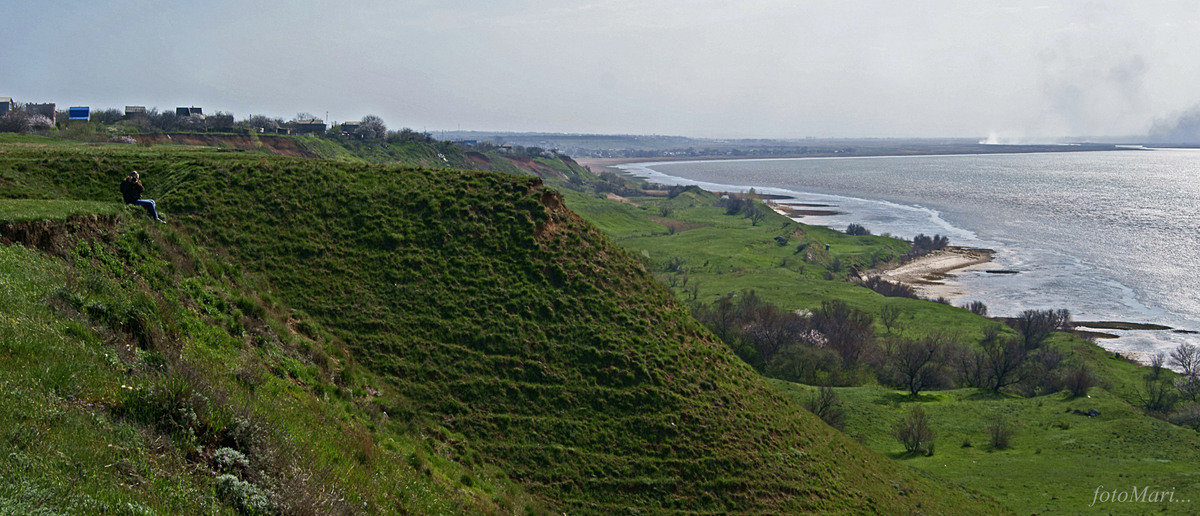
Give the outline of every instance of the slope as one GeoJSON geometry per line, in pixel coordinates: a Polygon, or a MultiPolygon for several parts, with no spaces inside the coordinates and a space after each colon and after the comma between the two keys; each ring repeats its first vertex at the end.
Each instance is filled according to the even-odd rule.
{"type": "Polygon", "coordinates": [[[292,307],[308,313],[380,384],[366,392],[379,412],[370,422],[377,428],[410,421],[415,429],[444,428],[443,452],[471,464],[475,451],[549,505],[582,511],[654,511],[995,512],[992,502],[958,488],[947,488],[871,452],[796,407],[707,334],[635,260],[562,206],[560,198],[534,179],[506,174],[373,166],[229,154],[199,150],[143,149],[115,146],[6,148],[0,164],[0,192],[10,197],[110,200],[112,187],[129,168],[141,168],[151,191],[181,236],[228,262],[224,268],[258,278],[292,307]]]}

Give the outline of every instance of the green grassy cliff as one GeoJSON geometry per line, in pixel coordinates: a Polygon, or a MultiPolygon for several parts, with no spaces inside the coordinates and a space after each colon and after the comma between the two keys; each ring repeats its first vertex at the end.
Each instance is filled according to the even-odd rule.
{"type": "Polygon", "coordinates": [[[137,168],[171,224],[158,226],[119,206],[93,231],[76,231],[70,209],[41,224],[63,235],[52,248],[34,252],[35,244],[0,247],[6,287],[22,293],[0,305],[6,398],[3,438],[13,452],[0,459],[0,496],[19,507],[80,511],[134,508],[171,512],[199,506],[250,512],[312,506],[326,511],[507,512],[996,512],[991,500],[899,465],[826,426],[765,381],[694,321],[642,264],[572,212],[536,178],[499,173],[424,169],[284,158],[192,148],[78,145],[34,141],[5,146],[0,159],[0,197],[115,203],[117,183],[129,169],[137,168]]]}

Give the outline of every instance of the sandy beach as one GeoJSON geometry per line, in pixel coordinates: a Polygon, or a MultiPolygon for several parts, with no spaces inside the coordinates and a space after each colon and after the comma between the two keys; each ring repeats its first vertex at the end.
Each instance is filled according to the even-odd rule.
{"type": "Polygon", "coordinates": [[[953,280],[956,275],[965,271],[987,269],[992,262],[994,251],[989,249],[968,248],[951,246],[912,260],[898,266],[868,271],[869,275],[877,275],[886,280],[911,286],[923,296],[931,298],[945,297],[952,300],[964,294],[962,286],[953,280]]]}

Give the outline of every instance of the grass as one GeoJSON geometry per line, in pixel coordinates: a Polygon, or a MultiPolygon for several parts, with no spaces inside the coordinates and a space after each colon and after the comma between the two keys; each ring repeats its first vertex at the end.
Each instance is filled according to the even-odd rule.
{"type": "MultiPolygon", "coordinates": [[[[536,178],[489,172],[468,172],[281,158],[189,148],[57,144],[8,147],[0,158],[0,192],[9,197],[107,202],[128,168],[144,169],[148,192],[173,223],[164,227],[134,217],[121,222],[116,235],[80,244],[67,260],[56,262],[59,288],[31,292],[32,320],[72,326],[100,354],[118,355],[120,366],[96,374],[105,417],[147,437],[128,444],[154,464],[175,464],[158,496],[82,483],[74,495],[85,502],[113,494],[114,504],[146,499],[152,509],[175,513],[170,500],[190,498],[229,509],[231,502],[217,497],[210,454],[232,445],[257,464],[241,480],[275,494],[276,503],[373,512],[670,511],[737,512],[997,512],[989,498],[913,473],[825,426],[780,394],[698,325],[637,259],[567,209],[536,178]]],[[[65,477],[32,475],[0,479],[4,489],[18,490],[31,481],[63,491],[73,484],[65,477]]],[[[99,482],[113,482],[99,462],[77,462],[75,450],[62,454],[99,482]]],[[[55,427],[53,433],[91,450],[108,442],[55,427]]],[[[29,384],[25,399],[53,400],[59,384],[29,384]]],[[[848,254],[862,253],[852,242],[836,242],[848,254]]],[[[50,495],[38,503],[67,510],[50,495]]]]}
{"type": "MultiPolygon", "coordinates": [[[[926,393],[915,400],[905,393],[878,387],[835,388],[846,406],[846,431],[871,448],[930,474],[992,495],[1016,513],[1079,513],[1092,509],[1112,513],[1144,513],[1149,512],[1194,513],[1194,506],[1187,503],[1163,504],[1101,504],[1091,509],[1096,487],[1127,490],[1134,486],[1176,491],[1178,498],[1200,503],[1200,482],[1194,465],[1200,458],[1200,434],[1146,416],[1119,397],[1103,389],[1093,389],[1087,398],[1071,398],[1065,393],[1029,398],[989,395],[970,388],[926,393]],[[921,406],[929,415],[937,439],[933,456],[908,456],[889,431],[912,406],[921,406]],[[986,424],[996,418],[1006,419],[1014,430],[1011,446],[1004,449],[991,448],[986,424]],[[1068,412],[1074,410],[1099,410],[1100,416],[1093,418],[1068,412]]],[[[773,380],[781,391],[797,400],[804,400],[816,389],[773,380]]]]}
{"type": "MultiPolygon", "coordinates": [[[[996,497],[1010,510],[1020,513],[1075,513],[1088,510],[1098,486],[1126,490],[1136,486],[1176,491],[1182,499],[1195,498],[1200,504],[1200,481],[1195,475],[1198,433],[1151,417],[1138,408],[1147,368],[1119,358],[1097,346],[1065,333],[1054,333],[1044,344],[1090,367],[1102,387],[1092,389],[1090,398],[1072,399],[1063,393],[1027,398],[968,389],[925,392],[918,398],[877,385],[837,388],[846,413],[846,432],[874,450],[934,476],[996,497]],[[926,409],[938,434],[935,453],[929,457],[907,455],[891,433],[894,425],[916,404],[926,409]],[[990,451],[985,427],[998,416],[1008,420],[1016,430],[1013,447],[990,451]],[[1098,419],[1067,413],[1067,409],[1099,409],[1098,419]]],[[[684,302],[710,303],[719,296],[749,290],[787,310],[816,308],[824,300],[837,299],[876,316],[884,305],[901,307],[900,329],[893,332],[912,337],[945,330],[970,343],[978,339],[984,326],[995,323],[961,309],[927,301],[885,297],[845,281],[847,268],[868,266],[872,257],[894,256],[907,250],[898,241],[877,237],[854,237],[826,228],[792,223],[782,216],[769,216],[756,225],[741,215],[727,215],[713,194],[692,190],[671,198],[634,195],[619,201],[571,190],[561,184],[567,204],[636,255],[684,302]],[[795,251],[800,244],[819,252],[806,256],[795,251]],[[788,239],[784,245],[777,244],[776,237],[788,239]]],[[[1193,512],[1187,504],[1151,506],[1133,504],[1101,506],[1097,510],[1117,512],[1193,512]]],[[[817,389],[813,387],[774,380],[770,383],[795,402],[803,404],[817,389]]],[[[888,334],[884,326],[876,321],[877,334],[888,334]]]]}
{"type": "Polygon", "coordinates": [[[660,197],[629,197],[630,205],[562,188],[567,204],[625,248],[646,259],[648,268],[687,302],[709,303],[724,295],[751,289],[769,302],[787,310],[813,310],[828,300],[842,300],[854,308],[876,316],[878,332],[885,330],[877,318],[885,304],[901,308],[899,334],[914,337],[946,329],[958,332],[964,339],[977,339],[989,321],[964,309],[921,300],[887,297],[846,281],[852,269],[865,270],[874,261],[885,261],[908,251],[908,244],[895,239],[876,236],[851,236],[825,227],[800,224],[773,212],[756,225],[742,215],[727,215],[724,209],[716,207],[717,196],[703,191],[690,191],[671,199],[660,197]],[[679,272],[666,270],[673,259],[682,264],[679,272]]]}
{"type": "Polygon", "coordinates": [[[34,220],[64,220],[74,216],[87,215],[114,216],[125,213],[126,209],[123,204],[115,202],[42,199],[2,199],[0,203],[0,221],[9,222],[16,222],[34,220]]]}

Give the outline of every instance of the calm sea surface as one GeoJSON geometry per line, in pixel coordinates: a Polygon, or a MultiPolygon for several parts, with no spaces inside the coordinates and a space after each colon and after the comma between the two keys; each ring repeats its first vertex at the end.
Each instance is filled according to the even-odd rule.
{"type": "MultiPolygon", "coordinates": [[[[968,293],[957,301],[984,300],[993,315],[1011,315],[1028,308],[1068,308],[1078,320],[1112,320],[1159,323],[1185,330],[1200,329],[1200,150],[1132,150],[1128,151],[990,155],[710,161],[621,165],[629,173],[665,184],[697,184],[708,189],[737,191],[753,187],[762,193],[789,194],[796,198],[784,203],[829,205],[840,215],[802,218],[804,222],[844,229],[848,223],[860,223],[872,231],[910,238],[918,233],[950,235],[952,245],[996,248],[999,267],[1020,271],[1012,276],[969,271],[958,278],[968,293]]],[[[1117,331],[1121,339],[1099,341],[1106,348],[1139,353],[1169,350],[1182,341],[1200,345],[1200,336],[1163,331],[1117,331]]]]}

